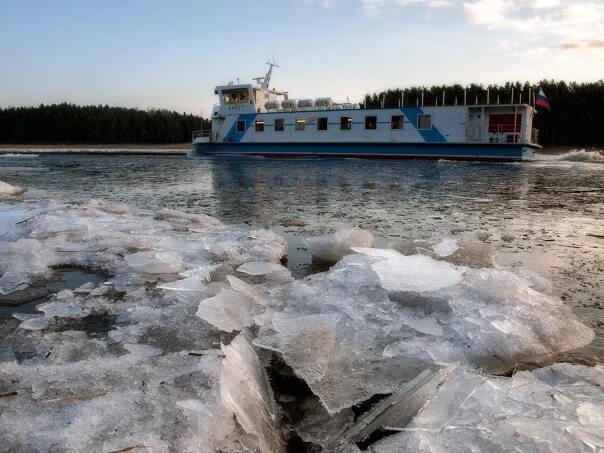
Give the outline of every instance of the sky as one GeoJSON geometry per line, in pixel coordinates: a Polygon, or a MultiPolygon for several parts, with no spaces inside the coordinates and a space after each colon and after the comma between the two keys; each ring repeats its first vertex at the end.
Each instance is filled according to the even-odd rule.
{"type": "Polygon", "coordinates": [[[216,100],[213,87],[233,81],[251,82],[252,77],[265,75],[267,57],[274,56],[281,66],[274,70],[271,87],[288,91],[293,99],[330,96],[337,101],[360,101],[365,93],[390,88],[457,83],[496,83],[550,79],[574,81],[594,81],[604,78],[604,0],[253,0],[0,0],[0,107],[56,103],[97,104],[142,108],[163,108],[208,116],[216,100]]]}

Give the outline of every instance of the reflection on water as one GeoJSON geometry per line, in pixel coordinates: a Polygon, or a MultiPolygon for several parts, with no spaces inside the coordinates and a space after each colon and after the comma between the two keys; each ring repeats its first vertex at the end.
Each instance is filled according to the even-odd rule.
{"type": "Polygon", "coordinates": [[[598,332],[598,343],[604,350],[602,304],[604,300],[604,289],[601,282],[604,269],[604,164],[555,161],[507,164],[466,163],[442,161],[379,161],[348,159],[271,159],[244,157],[193,158],[180,156],[99,156],[41,155],[35,159],[4,158],[0,163],[0,180],[27,187],[26,198],[103,198],[124,202],[144,210],[168,207],[190,211],[203,211],[226,222],[257,227],[269,227],[287,237],[289,244],[288,264],[298,276],[309,272],[310,258],[304,248],[302,237],[332,230],[342,226],[357,226],[371,230],[378,238],[378,245],[385,245],[399,238],[439,238],[471,234],[494,244],[500,252],[498,262],[505,266],[535,270],[551,279],[558,294],[574,306],[598,332]],[[280,226],[283,219],[300,219],[306,226],[280,226]]]}

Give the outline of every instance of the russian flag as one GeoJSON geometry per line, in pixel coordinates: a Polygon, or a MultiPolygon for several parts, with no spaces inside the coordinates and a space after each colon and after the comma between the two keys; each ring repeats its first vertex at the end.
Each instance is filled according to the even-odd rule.
{"type": "Polygon", "coordinates": [[[535,105],[543,107],[549,110],[550,110],[550,105],[548,100],[542,89],[540,88],[539,94],[538,94],[535,105]]]}

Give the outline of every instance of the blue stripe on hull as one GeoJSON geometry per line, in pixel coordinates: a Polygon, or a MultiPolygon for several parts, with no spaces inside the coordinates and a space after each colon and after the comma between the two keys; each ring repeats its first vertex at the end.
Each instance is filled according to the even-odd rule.
{"type": "Polygon", "coordinates": [[[292,143],[288,144],[264,143],[197,143],[193,146],[198,153],[210,155],[236,154],[269,156],[273,157],[305,156],[381,158],[443,159],[516,161],[533,158],[534,150],[531,146],[518,144],[424,144],[384,143],[373,144],[357,143],[292,143]]]}

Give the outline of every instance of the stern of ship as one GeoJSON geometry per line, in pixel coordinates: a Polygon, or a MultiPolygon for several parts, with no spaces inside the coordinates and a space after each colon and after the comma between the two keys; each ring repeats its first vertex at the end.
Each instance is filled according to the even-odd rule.
{"type": "Polygon", "coordinates": [[[211,143],[211,130],[200,130],[193,132],[192,141],[193,150],[200,153],[204,153],[205,148],[211,143]]]}

